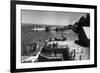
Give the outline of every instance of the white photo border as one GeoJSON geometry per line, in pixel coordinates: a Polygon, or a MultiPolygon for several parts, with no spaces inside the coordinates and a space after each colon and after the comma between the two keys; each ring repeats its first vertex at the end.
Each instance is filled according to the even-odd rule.
{"type": "Polygon", "coordinates": [[[31,5],[33,6],[27,5],[17,5],[16,8],[16,29],[17,27],[16,32],[16,37],[17,35],[16,40],[16,65],[17,69],[20,68],[32,68],[47,67],[62,66],[68,66],[77,65],[81,65],[94,64],[94,36],[91,35],[94,35],[94,10],[92,9],[76,8],[65,7],[67,8],[60,7],[56,7],[44,6],[39,6],[31,5]],[[90,51],[90,60],[75,61],[70,61],[56,62],[45,62],[31,63],[21,63],[21,9],[28,10],[36,10],[51,11],[55,11],[70,12],[79,12],[86,13],[90,13],[90,39],[92,39],[90,45],[91,50],[90,51]]]}

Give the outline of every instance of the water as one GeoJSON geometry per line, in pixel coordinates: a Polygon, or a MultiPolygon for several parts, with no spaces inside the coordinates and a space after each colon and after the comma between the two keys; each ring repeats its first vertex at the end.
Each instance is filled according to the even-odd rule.
{"type": "Polygon", "coordinates": [[[21,29],[21,50],[23,55],[24,49],[24,43],[27,42],[31,42],[31,41],[35,42],[40,41],[44,42],[50,38],[57,37],[61,37],[62,34],[64,34],[64,36],[68,39],[66,40],[70,41],[78,40],[78,35],[70,29],[71,30],[58,31],[59,32],[53,31],[48,32],[42,31],[38,31],[32,30],[34,31],[30,30],[33,28],[29,26],[22,26],[21,29]]]}

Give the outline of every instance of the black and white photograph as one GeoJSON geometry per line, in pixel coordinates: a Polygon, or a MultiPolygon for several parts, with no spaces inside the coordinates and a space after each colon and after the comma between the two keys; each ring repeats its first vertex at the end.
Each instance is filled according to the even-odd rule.
{"type": "Polygon", "coordinates": [[[12,53],[11,60],[11,66],[12,70],[18,71],[34,71],[49,70],[68,69],[79,68],[96,67],[97,62],[96,61],[97,57],[96,56],[96,6],[81,5],[67,4],[54,3],[32,2],[27,2],[21,1],[23,2],[18,1],[12,3],[12,17],[11,21],[12,21],[11,27],[12,31],[11,46],[11,55],[12,53]]]}
{"type": "Polygon", "coordinates": [[[27,63],[44,62],[58,61],[62,61],[85,60],[89,60],[90,58],[90,15],[89,13],[71,12],[62,12],[50,11],[28,10],[23,10],[22,8],[21,13],[21,63],[27,63]]]}

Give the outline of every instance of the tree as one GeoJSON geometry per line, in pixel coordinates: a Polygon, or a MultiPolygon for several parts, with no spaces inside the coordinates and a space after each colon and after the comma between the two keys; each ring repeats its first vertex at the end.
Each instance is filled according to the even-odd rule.
{"type": "Polygon", "coordinates": [[[50,29],[51,28],[47,27],[45,29],[46,32],[50,31],[50,29]]]}
{"type": "Polygon", "coordinates": [[[84,26],[86,20],[85,17],[82,16],[79,20],[79,25],[80,27],[84,26]]]}
{"type": "Polygon", "coordinates": [[[90,26],[90,14],[87,14],[86,21],[85,22],[86,26],[90,26]]]}

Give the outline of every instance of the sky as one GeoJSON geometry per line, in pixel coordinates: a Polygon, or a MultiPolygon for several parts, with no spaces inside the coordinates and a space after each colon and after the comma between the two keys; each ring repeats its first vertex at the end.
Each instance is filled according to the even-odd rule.
{"type": "Polygon", "coordinates": [[[66,26],[70,24],[72,24],[80,19],[80,17],[84,16],[85,17],[86,17],[86,13],[82,13],[70,12],[65,12],[51,11],[45,11],[31,10],[21,10],[21,23],[25,25],[26,24],[36,24],[51,25],[57,25],[66,26]]]}

